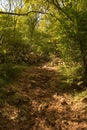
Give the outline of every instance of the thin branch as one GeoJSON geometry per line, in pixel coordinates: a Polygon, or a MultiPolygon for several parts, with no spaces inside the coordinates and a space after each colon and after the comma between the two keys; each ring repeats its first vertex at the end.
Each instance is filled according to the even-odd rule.
{"type": "Polygon", "coordinates": [[[15,16],[13,15],[20,16],[26,16],[30,14],[31,13],[37,13],[51,15],[49,16],[53,17],[60,22],[61,22],[61,20],[53,14],[45,12],[39,11],[30,11],[26,13],[19,13],[7,12],[0,11],[0,14],[4,14],[2,15],[7,14],[11,15],[15,16]]]}
{"type": "Polygon", "coordinates": [[[24,14],[20,13],[22,14],[19,13],[7,12],[0,11],[0,14],[4,14],[15,15],[21,16],[28,15],[27,13],[22,13],[24,14]]]}
{"type": "Polygon", "coordinates": [[[61,10],[61,13],[65,14],[65,16],[69,19],[71,19],[69,20],[73,22],[72,16],[71,18],[70,15],[62,8],[57,0],[56,0],[56,4],[54,0],[51,1],[47,0],[47,2],[51,4],[52,5],[54,5],[60,12],[61,10]]]}

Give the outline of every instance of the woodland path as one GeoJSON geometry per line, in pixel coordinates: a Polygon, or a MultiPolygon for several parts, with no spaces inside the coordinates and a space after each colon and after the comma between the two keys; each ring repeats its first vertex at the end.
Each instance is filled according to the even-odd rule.
{"type": "Polygon", "coordinates": [[[4,106],[2,103],[0,106],[0,130],[87,130],[87,103],[86,103],[80,102],[82,101],[77,102],[73,100],[72,96],[71,96],[65,92],[61,92],[59,88],[60,84],[59,79],[59,75],[56,70],[56,69],[52,67],[42,66],[38,66],[34,67],[28,67],[25,69],[23,71],[12,85],[9,85],[5,87],[6,91],[5,95],[1,95],[4,101],[4,106]]]}

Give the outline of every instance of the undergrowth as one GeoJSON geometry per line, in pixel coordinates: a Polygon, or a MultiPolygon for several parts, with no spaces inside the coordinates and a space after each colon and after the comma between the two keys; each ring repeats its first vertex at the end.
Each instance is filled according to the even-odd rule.
{"type": "Polygon", "coordinates": [[[84,89],[83,84],[83,79],[82,81],[83,73],[83,72],[81,64],[76,63],[78,64],[71,64],[73,63],[67,64],[68,63],[64,63],[60,65],[59,66],[60,76],[61,88],[64,89],[69,90],[67,89],[75,91],[76,90],[80,90],[84,89]]]}
{"type": "Polygon", "coordinates": [[[18,78],[16,77],[21,73],[25,66],[21,65],[7,64],[3,64],[1,65],[0,66],[0,86],[6,85],[8,83],[12,83],[10,82],[16,79],[14,78],[18,78]]]}

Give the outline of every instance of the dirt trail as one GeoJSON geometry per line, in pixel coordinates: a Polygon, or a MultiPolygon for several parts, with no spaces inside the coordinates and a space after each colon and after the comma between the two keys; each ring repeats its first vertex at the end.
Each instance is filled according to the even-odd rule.
{"type": "Polygon", "coordinates": [[[87,130],[87,104],[85,103],[79,102],[81,101],[75,103],[72,98],[65,93],[61,93],[59,89],[58,88],[60,85],[59,80],[59,76],[55,68],[44,66],[45,67],[42,66],[38,67],[33,67],[25,69],[21,75],[16,79],[16,82],[11,85],[7,86],[6,87],[7,92],[2,97],[4,101],[4,106],[2,103],[0,106],[0,130],[87,130]]]}

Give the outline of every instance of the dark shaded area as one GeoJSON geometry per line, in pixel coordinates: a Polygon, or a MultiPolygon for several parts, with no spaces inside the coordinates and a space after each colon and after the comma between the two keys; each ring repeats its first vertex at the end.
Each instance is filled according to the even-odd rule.
{"type": "Polygon", "coordinates": [[[25,66],[21,65],[19,65],[8,63],[3,63],[5,64],[1,64],[0,67],[0,86],[5,85],[6,83],[6,85],[14,81],[18,76],[19,74],[20,76],[20,74],[23,70],[25,66]]]}

